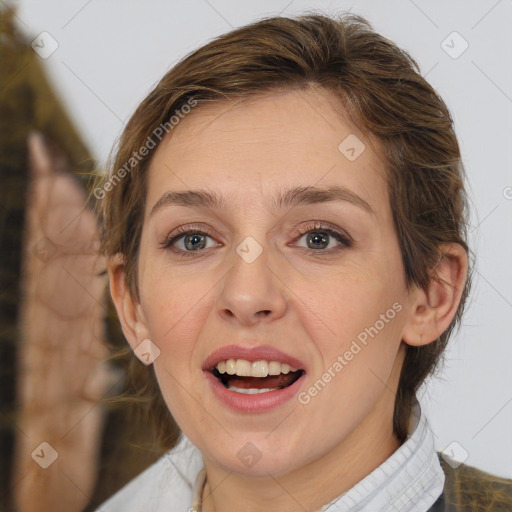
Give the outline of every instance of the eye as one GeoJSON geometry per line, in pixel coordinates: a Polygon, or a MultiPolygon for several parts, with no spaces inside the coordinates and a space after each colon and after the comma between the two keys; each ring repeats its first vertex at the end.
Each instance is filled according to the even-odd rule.
{"type": "Polygon", "coordinates": [[[207,248],[207,238],[213,239],[208,232],[195,229],[189,226],[190,227],[180,227],[174,232],[160,245],[162,248],[170,250],[181,256],[194,256],[194,252],[201,252],[201,250],[221,245],[217,243],[213,243],[207,248]]]}
{"type": "MultiPolygon", "coordinates": [[[[315,223],[305,226],[301,226],[298,230],[299,236],[295,238],[295,242],[305,237],[306,246],[301,246],[314,254],[329,253],[341,250],[351,246],[353,242],[350,236],[343,231],[322,222],[316,221],[315,223]]],[[[213,240],[213,237],[209,231],[196,228],[192,226],[184,226],[176,229],[163,243],[159,244],[161,248],[169,250],[180,256],[187,257],[199,255],[207,249],[223,245],[213,240]],[[208,239],[212,240],[208,246],[208,239]]]]}
{"type": "Polygon", "coordinates": [[[312,225],[302,226],[298,231],[301,236],[297,240],[304,238],[306,244],[305,248],[311,250],[316,253],[323,252],[328,252],[341,250],[352,245],[352,240],[347,234],[340,230],[334,228],[329,225],[320,222],[316,222],[312,225]],[[338,244],[333,246],[337,240],[338,244]]]}

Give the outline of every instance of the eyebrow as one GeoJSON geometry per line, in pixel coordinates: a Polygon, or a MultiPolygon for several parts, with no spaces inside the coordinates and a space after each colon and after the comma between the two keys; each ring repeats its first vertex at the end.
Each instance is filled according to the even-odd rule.
{"type": "MultiPolygon", "coordinates": [[[[281,192],[277,197],[271,200],[271,207],[275,209],[281,209],[287,207],[292,207],[304,204],[314,204],[318,203],[342,201],[350,203],[364,210],[369,214],[376,215],[370,204],[354,192],[342,186],[317,187],[307,186],[305,187],[297,186],[281,192]]],[[[205,207],[208,208],[226,208],[227,204],[226,198],[214,192],[203,190],[189,190],[185,191],[169,191],[163,194],[159,200],[155,203],[151,210],[150,217],[159,210],[165,207],[174,205],[195,208],[205,207]]]]}

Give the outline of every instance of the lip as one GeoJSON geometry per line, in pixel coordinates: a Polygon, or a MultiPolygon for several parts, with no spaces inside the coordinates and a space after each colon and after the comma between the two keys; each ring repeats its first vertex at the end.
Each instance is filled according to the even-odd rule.
{"type": "Polygon", "coordinates": [[[251,395],[239,393],[225,388],[219,380],[208,370],[204,370],[203,372],[211,387],[213,393],[221,403],[230,409],[242,413],[260,413],[272,410],[289,401],[297,394],[303,383],[306,377],[305,371],[299,379],[289,386],[283,389],[271,391],[264,393],[251,395]]]}
{"type": "Polygon", "coordinates": [[[290,400],[298,393],[306,377],[307,370],[305,364],[296,358],[271,346],[265,345],[249,348],[238,345],[228,345],[214,351],[205,361],[202,367],[203,373],[210,385],[214,396],[226,407],[236,412],[247,413],[257,413],[269,411],[276,408],[290,400]],[[216,366],[219,362],[228,359],[245,359],[251,362],[262,360],[279,362],[288,364],[293,367],[304,370],[301,376],[292,384],[286,388],[253,395],[239,393],[225,388],[222,384],[211,372],[212,368],[216,366]]]}
{"type": "Polygon", "coordinates": [[[237,345],[227,345],[216,350],[204,361],[202,369],[208,372],[221,361],[229,359],[244,359],[253,362],[261,360],[271,361],[275,361],[288,364],[293,367],[307,371],[305,364],[296,358],[269,345],[263,345],[256,347],[250,348],[237,345]]]}

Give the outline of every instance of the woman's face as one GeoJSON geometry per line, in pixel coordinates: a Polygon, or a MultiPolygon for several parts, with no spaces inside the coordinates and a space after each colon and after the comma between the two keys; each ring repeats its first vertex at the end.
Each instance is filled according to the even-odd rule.
{"type": "Polygon", "coordinates": [[[253,475],[282,474],[365,442],[373,433],[386,439],[392,438],[392,413],[400,367],[403,359],[402,330],[406,321],[408,294],[384,176],[384,164],[367,139],[339,113],[341,109],[329,93],[322,89],[271,95],[240,104],[229,103],[199,108],[187,115],[157,149],[150,164],[146,209],[139,256],[139,342],[148,337],[161,351],[153,364],[165,401],[181,429],[201,451],[206,461],[230,471],[253,475]]]}

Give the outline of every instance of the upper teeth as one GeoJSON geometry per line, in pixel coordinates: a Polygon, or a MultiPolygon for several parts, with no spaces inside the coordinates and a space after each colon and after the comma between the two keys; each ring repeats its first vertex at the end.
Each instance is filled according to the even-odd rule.
{"type": "Polygon", "coordinates": [[[265,361],[263,360],[252,362],[242,359],[227,359],[229,360],[219,362],[216,366],[217,370],[222,374],[226,373],[230,375],[258,377],[266,377],[270,375],[288,374],[291,370],[291,372],[297,371],[297,369],[287,364],[276,361],[265,361]]]}

